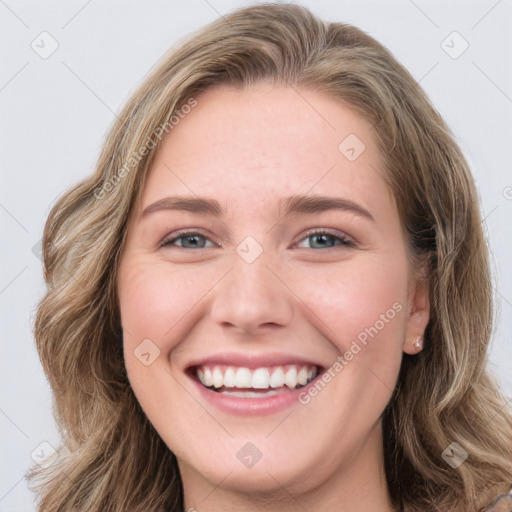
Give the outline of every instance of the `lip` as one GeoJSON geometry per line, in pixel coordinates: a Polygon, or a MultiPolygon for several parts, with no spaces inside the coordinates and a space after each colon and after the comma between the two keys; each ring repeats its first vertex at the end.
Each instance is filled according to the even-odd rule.
{"type": "Polygon", "coordinates": [[[255,354],[245,354],[224,352],[224,353],[207,356],[189,362],[186,367],[186,370],[203,365],[229,365],[254,369],[262,367],[269,367],[291,365],[295,364],[300,365],[311,365],[320,368],[326,367],[319,362],[312,359],[307,359],[296,355],[279,353],[255,354]]]}
{"type": "Polygon", "coordinates": [[[299,403],[299,395],[307,391],[325,371],[326,367],[314,361],[295,356],[284,354],[266,354],[250,355],[230,353],[224,353],[213,356],[205,357],[194,361],[187,365],[185,373],[197,389],[201,398],[221,411],[232,415],[243,416],[259,416],[277,413],[299,403]],[[303,387],[293,390],[284,391],[272,396],[257,398],[243,398],[226,395],[207,388],[200,383],[195,374],[195,368],[202,365],[229,365],[253,369],[261,367],[283,366],[289,364],[303,364],[314,365],[319,369],[316,377],[303,387]]]}
{"type": "Polygon", "coordinates": [[[211,390],[205,387],[195,378],[189,372],[188,377],[196,387],[203,399],[222,411],[232,415],[247,416],[257,416],[276,413],[284,410],[287,408],[299,403],[299,394],[307,391],[310,386],[313,386],[316,381],[323,373],[323,369],[314,379],[304,386],[298,389],[283,392],[272,396],[259,398],[242,398],[226,395],[211,390]]]}

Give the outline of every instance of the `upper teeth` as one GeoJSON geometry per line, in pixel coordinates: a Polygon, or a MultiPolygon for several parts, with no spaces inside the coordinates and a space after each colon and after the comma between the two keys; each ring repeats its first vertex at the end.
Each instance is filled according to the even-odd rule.
{"type": "Polygon", "coordinates": [[[196,369],[197,376],[201,383],[207,387],[213,387],[218,388],[222,387],[237,388],[256,389],[279,388],[285,385],[290,389],[294,389],[298,385],[303,386],[313,379],[317,374],[317,370],[316,366],[308,365],[291,365],[272,367],[265,367],[257,368],[252,370],[245,367],[221,366],[216,366],[212,367],[204,365],[196,369]]]}

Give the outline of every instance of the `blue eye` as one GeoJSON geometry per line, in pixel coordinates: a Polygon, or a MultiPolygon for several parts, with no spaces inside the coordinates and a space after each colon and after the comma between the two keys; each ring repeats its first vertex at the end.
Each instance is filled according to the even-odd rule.
{"type": "MultiPolygon", "coordinates": [[[[356,247],[355,243],[347,237],[343,236],[338,236],[330,233],[326,231],[319,230],[310,233],[310,234],[301,240],[309,240],[313,246],[308,248],[320,249],[329,248],[339,245],[349,247],[356,247]]],[[[297,247],[301,247],[298,244],[297,247]]]]}
{"type": "MultiPolygon", "coordinates": [[[[207,248],[207,242],[210,242],[210,247],[218,247],[222,244],[212,242],[205,236],[197,232],[190,231],[177,232],[176,236],[171,237],[167,237],[160,243],[160,247],[165,247],[174,246],[185,249],[196,249],[207,248]]],[[[320,249],[331,248],[336,246],[355,247],[357,246],[349,237],[335,235],[324,230],[319,230],[311,232],[300,241],[310,240],[311,246],[304,248],[320,249]]],[[[298,244],[295,247],[305,247],[298,244]]]]}
{"type": "MultiPolygon", "coordinates": [[[[166,238],[161,242],[160,246],[163,247],[175,245],[181,248],[190,249],[205,248],[205,244],[208,239],[204,236],[196,232],[180,232],[176,234],[178,235],[171,238],[166,238]],[[180,240],[182,240],[182,243],[178,245],[175,243],[180,240]]],[[[216,246],[220,245],[212,242],[212,246],[216,246]]]]}

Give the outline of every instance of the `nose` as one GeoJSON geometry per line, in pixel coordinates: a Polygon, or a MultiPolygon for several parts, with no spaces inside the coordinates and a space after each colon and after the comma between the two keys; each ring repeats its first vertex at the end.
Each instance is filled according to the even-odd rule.
{"type": "Polygon", "coordinates": [[[226,276],[215,288],[215,296],[212,304],[211,315],[214,321],[223,328],[232,328],[247,334],[255,335],[262,333],[270,328],[284,327],[290,324],[294,315],[293,294],[286,285],[286,281],[277,271],[270,268],[264,258],[260,257],[252,263],[248,263],[236,256],[233,266],[226,276]]]}

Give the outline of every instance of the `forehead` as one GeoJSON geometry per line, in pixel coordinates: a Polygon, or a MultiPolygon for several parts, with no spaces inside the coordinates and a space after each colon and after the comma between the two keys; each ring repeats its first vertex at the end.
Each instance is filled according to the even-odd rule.
{"type": "Polygon", "coordinates": [[[303,88],[277,87],[266,84],[260,84],[247,89],[219,86],[208,89],[196,97],[197,105],[165,136],[150,170],[141,202],[140,209],[163,197],[166,193],[217,197],[221,203],[223,198],[228,198],[231,205],[269,207],[277,203],[275,198],[307,193],[344,195],[371,203],[382,201],[389,203],[392,199],[384,178],[383,163],[369,122],[348,105],[324,93],[303,88]]]}

